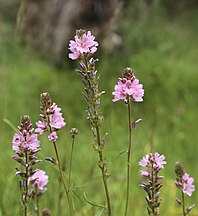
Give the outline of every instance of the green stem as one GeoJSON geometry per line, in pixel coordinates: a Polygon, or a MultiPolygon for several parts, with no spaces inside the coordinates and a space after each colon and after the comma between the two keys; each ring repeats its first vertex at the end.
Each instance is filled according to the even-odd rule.
{"type": "Polygon", "coordinates": [[[36,215],[39,216],[39,199],[37,186],[36,188],[36,215]]]}
{"type": "Polygon", "coordinates": [[[183,212],[183,216],[186,216],[185,203],[185,199],[183,190],[181,190],[182,194],[182,204],[183,212]]]}
{"type": "Polygon", "coordinates": [[[72,172],[71,174],[72,170],[72,164],[73,152],[75,140],[75,137],[73,137],[72,140],[72,146],[70,158],[70,162],[69,173],[69,181],[68,186],[70,189],[71,180],[71,176],[72,172]]]}
{"type": "Polygon", "coordinates": [[[100,127],[96,126],[96,131],[97,139],[99,150],[99,163],[103,165],[101,166],[100,167],[102,175],[103,182],[106,196],[107,206],[108,216],[111,216],[112,215],[111,208],[111,204],[109,192],[107,181],[107,178],[105,174],[105,169],[104,160],[102,152],[102,150],[100,150],[101,144],[100,137],[100,133],[99,128],[100,127]]]}
{"type": "Polygon", "coordinates": [[[27,206],[28,192],[28,179],[29,175],[28,170],[29,167],[28,162],[28,156],[26,151],[25,156],[25,165],[26,167],[25,166],[26,170],[25,187],[26,189],[25,196],[25,204],[24,208],[25,206],[24,211],[24,215],[27,216],[27,212],[28,212],[27,206]]]}
{"type": "Polygon", "coordinates": [[[129,98],[128,107],[127,105],[128,109],[128,144],[127,161],[127,185],[126,198],[125,215],[126,216],[127,216],[128,208],[129,197],[130,183],[130,171],[131,155],[131,151],[132,137],[132,133],[131,112],[131,102],[129,98]]]}
{"type": "MultiPolygon", "coordinates": [[[[59,157],[58,150],[56,144],[55,140],[54,142],[53,140],[53,144],[56,156],[58,162],[58,166],[61,180],[63,184],[65,192],[67,198],[70,211],[71,215],[73,215],[73,213],[69,197],[69,192],[65,183],[61,167],[61,165],[59,157]]],[[[52,133],[52,129],[49,123],[50,122],[49,117],[48,115],[48,123],[50,134],[52,133]]]]}

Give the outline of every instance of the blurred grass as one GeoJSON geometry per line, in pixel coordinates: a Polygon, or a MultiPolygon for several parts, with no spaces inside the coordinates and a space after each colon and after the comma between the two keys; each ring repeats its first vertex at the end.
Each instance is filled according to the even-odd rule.
{"type": "MultiPolygon", "coordinates": [[[[175,198],[177,191],[174,185],[174,165],[177,160],[183,162],[187,172],[195,178],[195,184],[197,188],[198,170],[197,156],[198,150],[198,138],[197,127],[198,117],[197,112],[198,100],[197,93],[198,89],[197,56],[197,34],[198,28],[197,11],[183,12],[174,17],[166,17],[155,13],[136,18],[130,14],[130,9],[122,19],[122,28],[123,48],[111,54],[101,54],[98,69],[100,76],[100,89],[107,92],[102,98],[102,108],[105,119],[102,131],[109,133],[108,144],[106,151],[106,155],[109,160],[109,168],[112,175],[109,181],[114,215],[123,215],[125,200],[125,182],[126,164],[125,155],[118,157],[120,151],[127,149],[127,118],[126,107],[122,102],[112,103],[112,91],[124,66],[132,66],[139,80],[144,84],[145,92],[144,103],[133,104],[133,118],[142,118],[143,120],[133,133],[132,164],[130,215],[140,216],[147,215],[143,190],[138,186],[140,182],[138,161],[150,150],[151,142],[155,147],[156,151],[165,155],[168,163],[163,173],[165,177],[162,192],[163,200],[161,206],[161,216],[180,215],[181,209],[175,204],[175,198]]],[[[18,178],[14,176],[15,162],[11,160],[11,142],[14,131],[2,119],[8,119],[15,125],[19,125],[20,115],[29,114],[33,122],[38,121],[39,109],[39,94],[47,90],[51,95],[52,99],[62,108],[67,124],[66,129],[60,132],[58,143],[59,150],[62,157],[67,157],[67,165],[71,144],[69,132],[72,127],[78,127],[79,135],[76,141],[73,165],[73,181],[75,185],[86,185],[76,190],[83,199],[82,195],[85,191],[88,199],[96,203],[100,203],[105,200],[99,170],[96,165],[98,159],[96,154],[92,149],[92,137],[88,125],[85,112],[86,104],[81,93],[83,89],[80,78],[74,71],[75,66],[67,57],[64,69],[58,70],[48,63],[41,60],[30,48],[15,46],[13,39],[13,27],[6,23],[1,23],[0,32],[0,76],[1,82],[0,93],[0,140],[1,146],[0,159],[0,170],[1,174],[0,183],[1,200],[0,205],[0,215],[22,215],[19,200],[18,178]]],[[[50,208],[52,215],[58,215],[58,193],[59,189],[58,176],[57,170],[46,161],[38,166],[47,171],[50,179],[47,192],[43,196],[41,206],[50,208]]],[[[74,196],[76,207],[76,215],[94,215],[97,209],[93,208],[86,203],[82,203],[74,196]]],[[[52,147],[45,137],[41,137],[43,151],[39,154],[42,159],[46,156],[54,155],[52,147]]],[[[197,203],[198,199],[197,191],[193,193],[192,199],[187,198],[187,204],[197,203]]],[[[193,209],[191,216],[198,215],[198,209],[193,209]]],[[[67,210],[63,201],[63,215],[67,215],[67,210]]]]}

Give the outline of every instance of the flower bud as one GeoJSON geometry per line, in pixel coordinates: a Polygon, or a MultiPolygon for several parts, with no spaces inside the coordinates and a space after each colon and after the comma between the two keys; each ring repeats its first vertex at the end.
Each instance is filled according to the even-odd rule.
{"type": "Polygon", "coordinates": [[[125,78],[128,79],[132,81],[133,81],[135,77],[134,78],[134,74],[132,68],[126,67],[123,71],[122,75],[124,79],[125,78]]]}
{"type": "Polygon", "coordinates": [[[182,163],[178,162],[176,162],[175,167],[175,172],[177,176],[181,178],[184,174],[184,168],[182,163]]]}
{"type": "Polygon", "coordinates": [[[50,96],[48,92],[44,92],[46,93],[42,93],[40,96],[40,110],[44,112],[51,106],[51,100],[50,96]]]}
{"type": "Polygon", "coordinates": [[[76,138],[74,137],[78,135],[78,129],[77,128],[73,128],[70,130],[70,134],[72,138],[76,138]]]}
{"type": "Polygon", "coordinates": [[[42,216],[51,216],[51,215],[50,211],[46,208],[42,210],[42,216]]]}

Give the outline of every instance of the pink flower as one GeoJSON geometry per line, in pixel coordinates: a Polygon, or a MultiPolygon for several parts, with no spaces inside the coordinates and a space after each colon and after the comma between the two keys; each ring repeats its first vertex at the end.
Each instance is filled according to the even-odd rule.
{"type": "Polygon", "coordinates": [[[38,139],[38,135],[36,134],[32,134],[33,130],[31,133],[27,133],[25,137],[20,133],[14,135],[12,142],[13,145],[12,148],[14,151],[19,151],[21,147],[22,148],[23,148],[27,150],[36,150],[40,145],[40,141],[38,139]]]}
{"type": "Polygon", "coordinates": [[[146,178],[150,176],[150,172],[148,171],[142,171],[141,169],[140,174],[142,178],[146,178]]]}
{"type": "Polygon", "coordinates": [[[167,163],[167,162],[163,160],[165,160],[165,156],[163,155],[158,154],[160,153],[154,153],[154,156],[153,154],[155,164],[154,168],[161,169],[165,168],[164,167],[163,165],[167,163]]]}
{"type": "Polygon", "coordinates": [[[52,132],[48,137],[49,141],[56,141],[58,137],[56,132],[52,132]]]}
{"type": "Polygon", "coordinates": [[[30,184],[31,182],[33,186],[36,187],[43,192],[47,189],[43,187],[48,183],[48,177],[44,171],[42,170],[37,170],[33,175],[29,177],[28,181],[30,184]]]}
{"type": "Polygon", "coordinates": [[[165,160],[165,156],[164,155],[160,155],[160,154],[156,152],[157,153],[152,154],[151,152],[148,156],[148,153],[145,158],[144,156],[143,158],[139,163],[140,166],[145,167],[151,167],[152,163],[153,164],[153,168],[157,170],[163,169],[164,167],[163,165],[167,163],[167,162],[163,160],[165,160]]]}
{"type": "Polygon", "coordinates": [[[112,93],[114,96],[113,102],[115,102],[119,100],[124,100],[125,102],[127,101],[126,98],[127,94],[127,90],[125,82],[126,79],[124,77],[123,79],[121,78],[120,77],[117,85],[115,85],[115,91],[112,93]]]}
{"type": "Polygon", "coordinates": [[[134,79],[128,86],[128,90],[127,88],[128,92],[127,90],[128,95],[130,95],[135,102],[142,102],[143,100],[144,92],[143,85],[141,84],[139,84],[139,80],[138,79],[134,79]]]}
{"type": "Polygon", "coordinates": [[[195,191],[195,187],[192,183],[194,182],[194,178],[188,176],[190,175],[186,173],[182,176],[183,184],[183,192],[189,196],[191,196],[193,191],[195,191]]]}
{"type": "Polygon", "coordinates": [[[134,74],[131,78],[132,79],[121,78],[120,77],[117,85],[115,85],[115,91],[112,93],[114,96],[113,102],[120,100],[125,100],[123,101],[127,102],[127,96],[128,96],[134,100],[136,102],[142,102],[143,100],[144,92],[143,85],[141,84],[139,84],[139,80],[135,78],[134,74]]]}
{"type": "Polygon", "coordinates": [[[54,102],[53,104],[50,108],[50,113],[49,117],[50,121],[50,126],[53,128],[57,129],[57,130],[62,128],[64,127],[66,123],[64,122],[64,118],[62,117],[61,108],[59,108],[54,102]]]}
{"type": "Polygon", "coordinates": [[[140,166],[144,167],[148,167],[150,163],[149,159],[149,155],[147,153],[146,157],[143,157],[143,158],[139,163],[140,166]]]}
{"type": "Polygon", "coordinates": [[[37,129],[36,127],[35,132],[39,133],[39,135],[45,134],[43,133],[46,131],[47,127],[47,122],[43,121],[39,121],[37,122],[36,123],[37,129]]]}
{"type": "Polygon", "coordinates": [[[69,54],[69,58],[73,60],[74,60],[80,57],[81,54],[93,53],[92,54],[96,52],[97,50],[98,43],[95,40],[94,42],[95,38],[91,33],[91,31],[88,31],[87,34],[85,32],[81,37],[77,35],[73,38],[76,40],[70,40],[69,49],[72,53],[69,54]]]}
{"type": "Polygon", "coordinates": [[[17,151],[21,150],[19,148],[22,144],[24,142],[24,138],[22,134],[20,133],[16,133],[13,138],[12,143],[12,150],[17,151]]]}

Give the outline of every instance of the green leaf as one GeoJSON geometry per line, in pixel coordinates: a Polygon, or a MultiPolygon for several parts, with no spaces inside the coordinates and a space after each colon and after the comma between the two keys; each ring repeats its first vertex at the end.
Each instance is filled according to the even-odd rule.
{"type": "Polygon", "coordinates": [[[85,192],[83,193],[85,194],[83,194],[86,201],[88,203],[93,206],[95,206],[100,208],[107,209],[102,205],[93,203],[89,200],[88,199],[85,192]]]}
{"type": "Polygon", "coordinates": [[[103,214],[104,210],[104,208],[101,209],[97,212],[95,216],[101,216],[103,214]]]}
{"type": "Polygon", "coordinates": [[[16,126],[14,126],[14,125],[10,120],[6,119],[2,120],[9,126],[10,126],[10,128],[14,130],[16,132],[18,132],[18,130],[16,126]]]}

